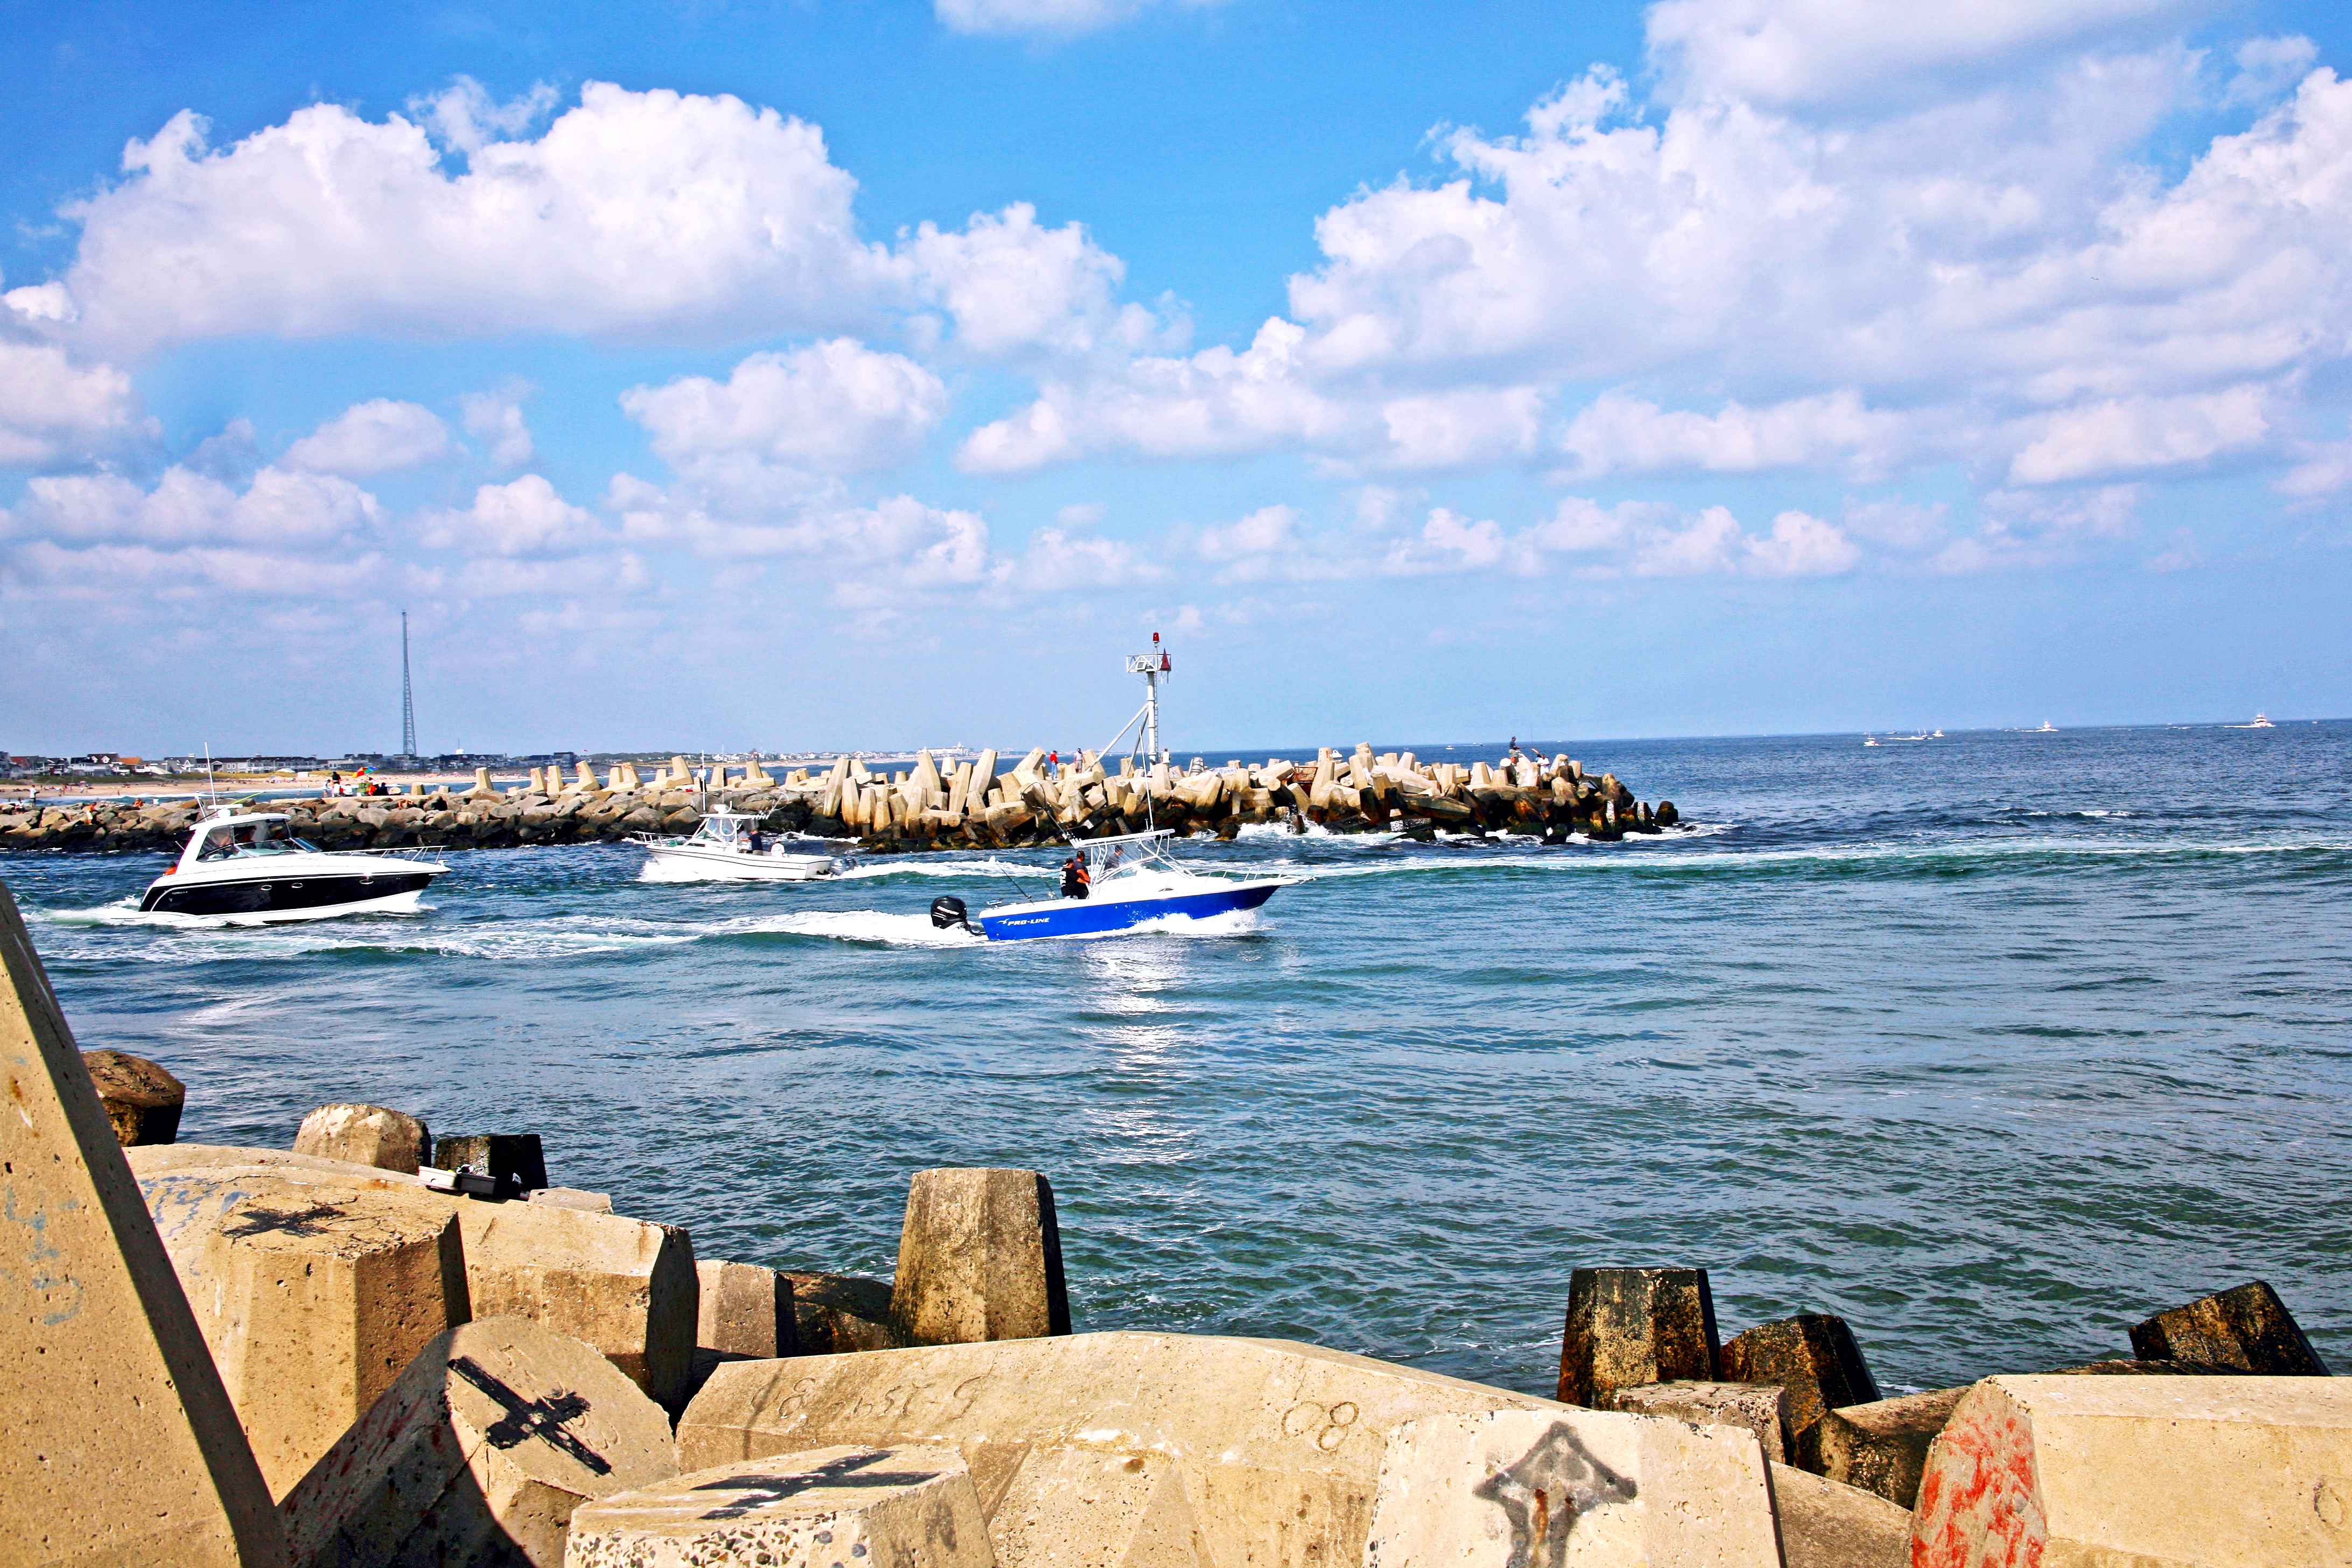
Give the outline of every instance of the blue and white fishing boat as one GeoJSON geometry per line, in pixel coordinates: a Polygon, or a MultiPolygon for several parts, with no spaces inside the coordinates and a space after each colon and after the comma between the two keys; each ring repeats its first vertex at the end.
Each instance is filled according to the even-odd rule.
{"type": "Polygon", "coordinates": [[[992,941],[1107,934],[1168,919],[1195,921],[1257,909],[1291,879],[1283,878],[1239,879],[1192,872],[1177,866],[1167,853],[1173,831],[1160,829],[1090,840],[1076,847],[1084,865],[1084,877],[1066,877],[1064,896],[997,906],[969,919],[962,900],[950,896],[933,900],[933,925],[941,929],[961,926],[992,941]]]}

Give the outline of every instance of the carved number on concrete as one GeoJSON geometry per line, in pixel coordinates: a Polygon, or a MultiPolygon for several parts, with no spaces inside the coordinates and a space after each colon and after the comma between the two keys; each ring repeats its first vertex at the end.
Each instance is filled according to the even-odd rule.
{"type": "Polygon", "coordinates": [[[1353,1402],[1342,1401],[1327,1406],[1314,1402],[1303,1402],[1292,1407],[1281,1419],[1281,1430],[1287,1436],[1312,1439],[1315,1447],[1326,1453],[1335,1451],[1347,1438],[1360,1412],[1353,1402]]]}

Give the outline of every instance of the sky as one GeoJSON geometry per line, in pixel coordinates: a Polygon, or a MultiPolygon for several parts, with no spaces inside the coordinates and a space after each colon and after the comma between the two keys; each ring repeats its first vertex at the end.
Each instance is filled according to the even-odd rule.
{"type": "Polygon", "coordinates": [[[1164,636],[1171,748],[2087,724],[2352,714],[2352,15],[2337,5],[2144,0],[1990,0],[1944,9],[1839,0],[1658,0],[1650,5],[1446,0],[638,0],[570,9],[506,5],[0,5],[0,749],[20,752],[395,750],[403,610],[411,622],[419,746],[427,752],[1100,744],[1141,698],[1122,659],[1164,636]]]}

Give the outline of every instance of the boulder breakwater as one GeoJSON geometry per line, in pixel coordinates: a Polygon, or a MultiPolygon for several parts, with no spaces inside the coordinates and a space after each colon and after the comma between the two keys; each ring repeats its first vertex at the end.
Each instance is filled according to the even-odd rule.
{"type": "MultiPolygon", "coordinates": [[[[296,834],[329,849],[490,847],[617,840],[636,833],[687,834],[714,809],[758,816],[765,831],[854,841],[863,853],[1041,846],[1157,828],[1231,838],[1249,825],[1279,825],[1294,831],[1510,834],[1603,842],[1673,829],[1680,821],[1674,802],[1643,803],[1612,773],[1590,774],[1576,759],[1433,762],[1360,745],[1350,754],[1323,748],[1313,760],[1138,764],[1132,756],[1108,761],[1090,752],[1059,766],[1034,749],[1002,773],[997,752],[944,766],[926,750],[907,769],[884,773],[845,755],[824,768],[707,767],[699,775],[681,755],[664,767],[535,768],[520,786],[499,787],[483,768],[470,789],[271,801],[260,808],[286,812],[296,834]]],[[[197,801],[183,798],[0,806],[0,848],[148,852],[178,847],[201,812],[197,801]]]]}

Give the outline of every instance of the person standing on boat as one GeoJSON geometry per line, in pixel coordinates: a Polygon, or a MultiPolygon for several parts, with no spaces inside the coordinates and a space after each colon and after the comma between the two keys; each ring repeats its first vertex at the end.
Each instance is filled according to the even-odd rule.
{"type": "Polygon", "coordinates": [[[1089,895],[1090,879],[1083,854],[1076,850],[1062,868],[1061,896],[1066,899],[1085,900],[1089,895]]]}

